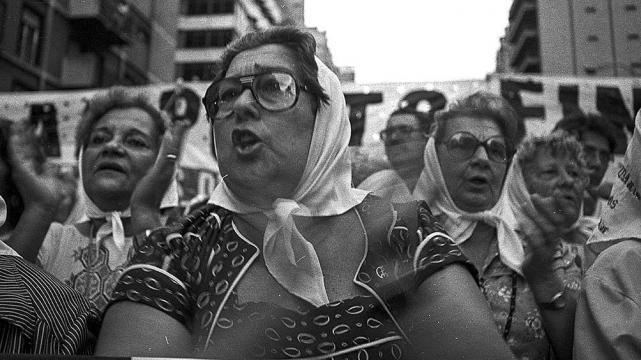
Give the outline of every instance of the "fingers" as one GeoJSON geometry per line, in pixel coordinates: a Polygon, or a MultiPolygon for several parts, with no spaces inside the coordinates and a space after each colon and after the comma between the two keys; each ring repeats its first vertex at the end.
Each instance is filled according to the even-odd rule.
{"type": "Polygon", "coordinates": [[[548,248],[555,247],[558,239],[558,230],[552,218],[557,206],[553,197],[542,197],[537,194],[531,194],[531,198],[534,208],[526,208],[523,215],[525,219],[523,229],[525,233],[526,240],[531,247],[535,249],[542,248],[548,248]]]}

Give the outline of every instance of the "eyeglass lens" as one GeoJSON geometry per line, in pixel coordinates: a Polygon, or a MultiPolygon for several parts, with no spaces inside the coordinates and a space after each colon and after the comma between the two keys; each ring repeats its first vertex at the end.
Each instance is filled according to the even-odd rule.
{"type": "Polygon", "coordinates": [[[484,146],[490,160],[503,163],[507,161],[507,151],[505,143],[500,136],[490,138],[483,142],[479,140],[472,134],[465,132],[458,132],[451,136],[447,143],[447,148],[451,155],[461,160],[471,158],[474,154],[479,146],[484,146]]]}
{"type": "Polygon", "coordinates": [[[224,79],[215,84],[211,97],[208,101],[210,104],[210,114],[216,117],[224,117],[229,115],[232,111],[234,103],[244,90],[248,88],[250,89],[254,98],[261,106],[267,110],[274,111],[284,110],[293,106],[296,102],[298,93],[296,82],[292,75],[284,72],[267,72],[267,73],[238,77],[224,79]]]}

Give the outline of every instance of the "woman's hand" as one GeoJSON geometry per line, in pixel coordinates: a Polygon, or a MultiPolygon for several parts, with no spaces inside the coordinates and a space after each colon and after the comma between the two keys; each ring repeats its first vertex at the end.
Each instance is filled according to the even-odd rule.
{"type": "Polygon", "coordinates": [[[11,128],[8,144],[8,152],[12,173],[12,178],[22,197],[25,208],[33,207],[55,212],[66,196],[65,192],[69,189],[68,184],[56,176],[55,167],[45,163],[45,157],[35,142],[34,126],[29,124],[28,120],[22,120],[14,123],[11,128]]]}
{"type": "Polygon", "coordinates": [[[55,168],[45,163],[45,157],[36,144],[35,140],[34,127],[24,120],[12,124],[8,144],[9,161],[12,169],[12,178],[23,200],[24,209],[7,243],[25,259],[32,262],[36,262],[38,253],[50,225],[54,221],[64,220],[71,208],[67,202],[75,198],[75,190],[72,184],[56,176],[55,168]],[[62,215],[60,211],[67,211],[62,215]]]}
{"type": "Polygon", "coordinates": [[[137,234],[146,230],[155,228],[161,226],[160,219],[160,206],[165,193],[173,179],[177,163],[181,154],[184,137],[191,124],[188,119],[172,121],[164,114],[167,129],[163,136],[158,155],[154,164],[144,177],[138,183],[132,195],[131,202],[132,221],[134,233],[137,234]]]}
{"type": "Polygon", "coordinates": [[[540,289],[541,298],[550,298],[561,290],[563,285],[554,272],[554,258],[559,248],[561,240],[560,236],[564,230],[557,221],[558,213],[562,207],[554,197],[543,197],[538,194],[530,194],[534,208],[525,208],[522,229],[523,235],[526,245],[525,261],[523,267],[524,276],[537,295],[535,288],[540,289]]]}

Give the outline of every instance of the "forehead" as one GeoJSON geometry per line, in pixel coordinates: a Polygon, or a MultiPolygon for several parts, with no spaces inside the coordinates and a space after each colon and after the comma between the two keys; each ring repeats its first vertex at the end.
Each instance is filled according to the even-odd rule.
{"type": "Polygon", "coordinates": [[[550,148],[542,148],[537,150],[536,155],[534,159],[533,164],[540,168],[546,166],[565,166],[569,165],[574,166],[578,166],[577,159],[573,156],[566,152],[553,154],[550,148]]]}
{"type": "Polygon", "coordinates": [[[596,149],[600,150],[604,150],[610,153],[610,148],[606,137],[593,131],[586,131],[582,133],[581,139],[581,143],[585,146],[589,146],[596,149]]]}
{"type": "Polygon", "coordinates": [[[496,124],[494,120],[487,118],[478,118],[466,116],[460,116],[452,118],[445,122],[445,139],[458,132],[465,131],[470,133],[477,137],[479,140],[483,140],[497,136],[503,136],[500,127],[496,124]]]}
{"type": "Polygon", "coordinates": [[[93,126],[92,131],[100,129],[104,130],[107,129],[111,131],[123,131],[136,130],[151,136],[155,129],[155,123],[150,114],[139,108],[127,108],[123,109],[112,109],[105,113],[93,126]]]}
{"type": "Polygon", "coordinates": [[[388,120],[387,125],[389,127],[393,126],[406,125],[414,127],[418,126],[419,124],[418,120],[414,115],[410,114],[399,114],[391,116],[388,120]]]}
{"type": "Polygon", "coordinates": [[[297,61],[294,52],[283,45],[277,44],[266,44],[258,47],[243,51],[234,57],[226,73],[226,77],[238,76],[256,73],[266,69],[279,68],[284,68],[296,73],[296,67],[297,61]]]}

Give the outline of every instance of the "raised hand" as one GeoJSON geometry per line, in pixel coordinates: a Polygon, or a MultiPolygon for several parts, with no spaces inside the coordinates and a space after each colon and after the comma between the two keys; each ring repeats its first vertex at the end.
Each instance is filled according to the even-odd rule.
{"type": "Polygon", "coordinates": [[[133,228],[135,233],[139,233],[147,229],[152,229],[161,225],[159,208],[165,193],[172,181],[182,150],[182,146],[184,139],[186,133],[191,124],[188,119],[171,121],[168,116],[164,115],[167,129],[164,133],[156,161],[152,167],[137,185],[132,195],[131,202],[132,222],[133,228]]]}
{"type": "Polygon", "coordinates": [[[14,181],[22,197],[26,208],[34,206],[55,211],[65,196],[63,190],[68,188],[67,184],[56,176],[56,168],[45,162],[45,157],[37,145],[34,132],[35,127],[26,120],[22,120],[14,123],[11,128],[8,144],[8,153],[14,181]]]}
{"type": "Polygon", "coordinates": [[[68,181],[64,181],[56,176],[55,168],[45,162],[45,156],[41,152],[35,141],[34,127],[24,120],[12,124],[8,144],[9,161],[12,168],[12,178],[23,199],[24,207],[22,214],[7,243],[25,259],[35,263],[42,243],[51,223],[62,218],[66,218],[66,214],[60,214],[60,209],[70,210],[70,206],[65,206],[64,198],[70,196],[67,192],[71,191],[71,197],[75,195],[68,181]]]}

